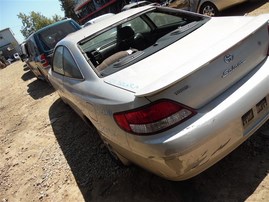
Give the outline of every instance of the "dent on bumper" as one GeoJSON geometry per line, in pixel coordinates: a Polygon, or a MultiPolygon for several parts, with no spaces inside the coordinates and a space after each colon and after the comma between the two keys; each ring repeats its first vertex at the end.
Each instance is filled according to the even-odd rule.
{"type": "Polygon", "coordinates": [[[224,131],[216,135],[202,144],[200,144],[193,149],[188,151],[184,154],[174,154],[170,156],[160,157],[148,157],[146,165],[142,165],[142,166],[158,175],[167,179],[176,181],[181,180],[185,180],[195,176],[208,168],[226,156],[235,149],[253,134],[256,130],[258,128],[269,119],[269,112],[267,111],[256,123],[252,131],[251,129],[248,134],[244,135],[239,131],[241,130],[227,132],[230,130],[224,131]]]}
{"type": "Polygon", "coordinates": [[[208,168],[227,155],[236,148],[255,132],[255,131],[269,119],[269,61],[266,61],[255,74],[234,92],[226,98],[212,110],[208,112],[203,116],[185,129],[161,142],[156,142],[156,140],[152,142],[148,140],[142,143],[130,141],[131,145],[137,156],[132,160],[143,167],[165,178],[172,180],[184,180],[193,177],[208,168]],[[254,117],[247,125],[243,126],[242,121],[242,116],[250,110],[253,110],[254,117]],[[267,105],[260,113],[256,105],[265,97],[267,101],[267,105]]]}

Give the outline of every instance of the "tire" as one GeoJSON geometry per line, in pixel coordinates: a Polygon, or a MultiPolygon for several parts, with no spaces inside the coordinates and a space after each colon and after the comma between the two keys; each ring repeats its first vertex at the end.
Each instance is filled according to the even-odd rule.
{"type": "Polygon", "coordinates": [[[86,116],[84,116],[82,117],[85,122],[88,126],[89,127],[94,128],[98,134],[101,140],[106,148],[108,152],[111,157],[111,158],[117,165],[122,166],[122,167],[131,165],[131,162],[123,156],[113,149],[113,148],[108,142],[105,138],[102,137],[102,136],[92,123],[86,116]]]}
{"type": "Polygon", "coordinates": [[[111,156],[113,161],[120,166],[127,166],[131,165],[131,162],[116,151],[114,149],[104,138],[102,138],[103,137],[99,134],[102,140],[108,151],[110,155],[111,156]]]}
{"type": "Polygon", "coordinates": [[[112,159],[117,165],[122,166],[130,166],[131,164],[131,162],[127,159],[114,150],[107,142],[104,142],[105,145],[108,150],[110,155],[112,158],[112,159]]]}
{"type": "Polygon", "coordinates": [[[219,15],[219,11],[215,5],[213,3],[209,2],[205,2],[200,8],[199,13],[205,15],[213,17],[211,16],[217,16],[219,15]]]}

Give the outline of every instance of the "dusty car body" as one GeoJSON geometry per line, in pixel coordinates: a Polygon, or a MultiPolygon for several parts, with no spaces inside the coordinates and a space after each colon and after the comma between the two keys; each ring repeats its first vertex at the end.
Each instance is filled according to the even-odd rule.
{"type": "Polygon", "coordinates": [[[227,155],[248,138],[269,118],[268,102],[269,98],[269,61],[268,56],[269,42],[268,23],[269,15],[254,17],[223,17],[213,18],[172,8],[147,6],[142,8],[136,8],[118,14],[68,36],[57,44],[54,52],[52,68],[49,72],[49,80],[64,101],[72,107],[84,120],[93,124],[112,153],[125,164],[132,162],[158,175],[171,180],[183,180],[193,177],[206,169],[227,155]]]}

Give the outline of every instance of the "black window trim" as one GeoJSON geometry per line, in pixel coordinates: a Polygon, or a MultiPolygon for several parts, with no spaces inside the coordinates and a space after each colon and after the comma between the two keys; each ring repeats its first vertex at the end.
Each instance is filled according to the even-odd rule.
{"type": "MultiPolygon", "coordinates": [[[[85,77],[80,68],[73,54],[69,49],[69,48],[63,45],[58,45],[60,46],[55,47],[55,49],[53,53],[53,62],[54,60],[54,56],[57,48],[58,49],[59,47],[63,47],[63,54],[66,49],[70,54],[78,69],[82,77],[83,78],[78,78],[72,77],[65,75],[65,71],[64,62],[63,65],[63,70],[64,74],[62,74],[58,72],[57,73],[54,69],[53,63],[52,66],[52,71],[55,73],[68,78],[76,80],[85,80],[85,77]]],[[[63,59],[64,53],[62,56],[62,61],[63,59]]]]}
{"type": "MultiPolygon", "coordinates": [[[[53,54],[52,66],[51,70],[55,73],[62,76],[66,76],[64,74],[64,66],[63,69],[63,74],[58,72],[54,70],[54,64],[53,66],[54,61],[54,57],[57,49],[61,47],[64,48],[63,46],[59,46],[55,48],[53,54]]],[[[62,55],[61,60],[63,60],[63,54],[62,53],[61,57],[62,55]]]]}

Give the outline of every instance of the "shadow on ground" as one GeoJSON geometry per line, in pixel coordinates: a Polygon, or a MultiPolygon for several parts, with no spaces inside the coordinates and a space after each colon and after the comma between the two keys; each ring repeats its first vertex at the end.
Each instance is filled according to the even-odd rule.
{"type": "Polygon", "coordinates": [[[31,71],[27,71],[27,69],[25,72],[21,77],[22,80],[25,81],[29,80],[35,77],[33,73],[31,71]]]}
{"type": "Polygon", "coordinates": [[[48,95],[49,95],[54,92],[54,88],[47,82],[36,79],[37,80],[35,80],[27,85],[28,87],[27,91],[32,98],[36,100],[44,97],[48,95]]]}
{"type": "MultiPolygon", "coordinates": [[[[191,201],[245,201],[257,188],[267,174],[269,169],[269,140],[257,133],[232,153],[221,161],[203,173],[189,180],[178,182],[174,182],[163,179],[135,166],[125,167],[118,166],[110,157],[106,149],[102,143],[95,129],[86,125],[79,116],[76,115],[73,110],[66,105],[59,99],[50,107],[49,116],[52,121],[52,126],[54,133],[82,193],[84,197],[85,201],[100,201],[104,202],[123,201],[153,201],[157,202],[166,201],[186,202],[191,201]]],[[[263,126],[269,129],[269,121],[263,126]]]]}

